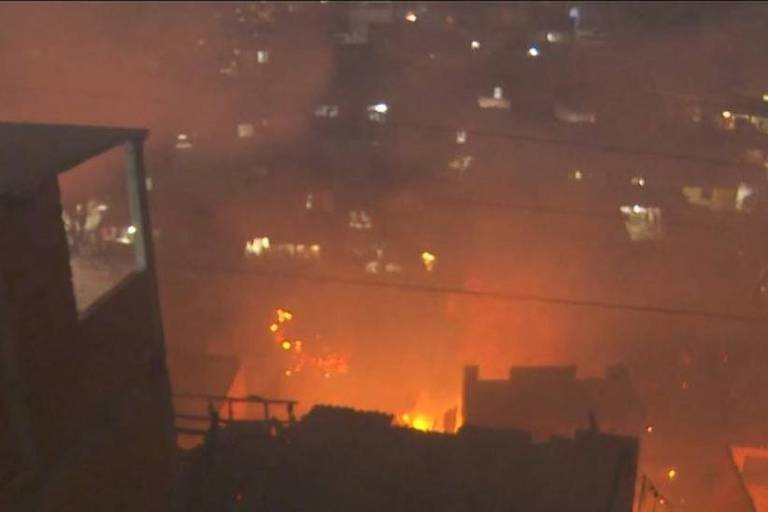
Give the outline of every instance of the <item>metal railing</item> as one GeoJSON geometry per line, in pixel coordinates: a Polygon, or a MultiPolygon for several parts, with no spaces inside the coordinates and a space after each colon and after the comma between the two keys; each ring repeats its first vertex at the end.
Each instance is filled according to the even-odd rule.
{"type": "MultiPolygon", "coordinates": [[[[212,413],[208,415],[203,415],[180,413],[174,413],[175,419],[209,424],[213,422],[225,424],[247,421],[253,421],[253,418],[236,418],[234,405],[240,403],[261,405],[263,409],[263,417],[259,420],[267,422],[287,422],[274,416],[274,407],[284,407],[288,424],[295,421],[294,409],[298,402],[294,400],[264,398],[256,395],[250,395],[243,397],[224,396],[192,393],[177,393],[173,395],[174,400],[180,400],[201,401],[207,403],[212,413]],[[226,405],[226,417],[222,418],[217,412],[222,405],[226,405]]],[[[197,435],[205,435],[206,430],[180,426],[176,425],[176,430],[178,434],[197,435]]]]}

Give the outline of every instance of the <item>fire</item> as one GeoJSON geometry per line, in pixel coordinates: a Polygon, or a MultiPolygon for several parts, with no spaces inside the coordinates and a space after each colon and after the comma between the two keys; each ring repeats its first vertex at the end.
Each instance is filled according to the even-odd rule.
{"type": "Polygon", "coordinates": [[[293,314],[289,311],[281,308],[278,308],[276,311],[277,315],[278,323],[284,323],[291,320],[293,318],[293,314]]]}
{"type": "Polygon", "coordinates": [[[410,414],[406,413],[401,415],[401,420],[404,425],[419,431],[426,432],[434,430],[434,421],[425,415],[419,414],[410,414]]]}

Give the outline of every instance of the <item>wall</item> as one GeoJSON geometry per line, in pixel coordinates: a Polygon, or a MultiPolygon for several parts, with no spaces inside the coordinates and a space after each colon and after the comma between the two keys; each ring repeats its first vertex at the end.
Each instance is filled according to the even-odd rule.
{"type": "Polygon", "coordinates": [[[0,259],[8,331],[3,339],[4,396],[0,418],[0,454],[8,450],[7,443],[24,446],[10,427],[14,418],[23,425],[21,435],[28,436],[30,449],[15,458],[27,460],[17,469],[28,469],[31,480],[16,479],[0,489],[0,508],[9,503],[13,510],[168,510],[175,452],[169,391],[162,339],[156,335],[154,285],[150,273],[138,273],[130,276],[95,305],[82,320],[78,319],[73,295],[67,244],[61,217],[57,183],[54,176],[23,199],[2,203],[0,222],[0,238],[3,249],[0,259]],[[18,386],[8,385],[8,376],[18,371],[18,386]]]}

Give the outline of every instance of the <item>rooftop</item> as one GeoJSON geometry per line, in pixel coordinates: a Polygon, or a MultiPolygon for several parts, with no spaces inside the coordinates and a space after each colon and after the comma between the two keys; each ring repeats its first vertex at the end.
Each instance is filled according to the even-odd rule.
{"type": "Polygon", "coordinates": [[[148,132],[143,129],[69,125],[0,122],[0,194],[19,193],[32,188],[45,177],[52,176],[69,169],[95,156],[130,140],[143,140],[148,132]]]}

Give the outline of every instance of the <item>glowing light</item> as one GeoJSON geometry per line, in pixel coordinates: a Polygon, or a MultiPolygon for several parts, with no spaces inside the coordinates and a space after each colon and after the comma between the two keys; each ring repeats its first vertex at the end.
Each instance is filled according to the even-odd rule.
{"type": "Polygon", "coordinates": [[[480,47],[481,46],[479,41],[473,40],[470,45],[472,50],[478,50],[480,47]]]}
{"type": "Polygon", "coordinates": [[[292,345],[291,341],[287,340],[283,340],[280,345],[282,349],[286,351],[290,351],[293,345],[292,345]]]}
{"type": "Polygon", "coordinates": [[[433,272],[436,259],[435,255],[427,251],[423,251],[421,255],[422,260],[426,270],[429,272],[433,272]]]}
{"type": "Polygon", "coordinates": [[[578,170],[574,170],[572,174],[573,179],[576,181],[580,181],[583,179],[583,175],[582,171],[578,170]]]}
{"type": "Polygon", "coordinates": [[[188,140],[188,135],[183,133],[179,134],[178,133],[177,140],[181,141],[185,141],[188,140]]]}
{"type": "Polygon", "coordinates": [[[553,32],[548,32],[546,35],[546,40],[551,43],[553,43],[557,41],[558,39],[558,35],[553,32]]]}
{"type": "Polygon", "coordinates": [[[274,323],[272,323],[269,327],[270,332],[275,333],[277,332],[279,328],[278,324],[274,323]]]}
{"type": "Polygon", "coordinates": [[[631,182],[632,184],[640,187],[644,187],[646,182],[645,183],[645,178],[641,176],[636,176],[632,177],[631,182]]]}
{"type": "Polygon", "coordinates": [[[653,433],[654,429],[654,427],[650,425],[646,427],[646,432],[649,433],[653,433]]]}
{"type": "Polygon", "coordinates": [[[245,251],[246,255],[256,255],[258,256],[269,250],[271,246],[270,239],[267,237],[257,237],[250,241],[246,242],[245,251]]]}
{"type": "Polygon", "coordinates": [[[540,51],[536,47],[532,46],[533,47],[528,48],[527,53],[528,56],[534,58],[539,56],[540,55],[540,51]]]}
{"type": "Polygon", "coordinates": [[[762,95],[762,99],[764,102],[768,102],[768,93],[766,93],[762,95]]]}
{"type": "Polygon", "coordinates": [[[283,323],[292,319],[293,319],[293,315],[290,311],[280,308],[278,308],[276,312],[277,314],[278,321],[279,323],[283,323]]]}
{"type": "Polygon", "coordinates": [[[677,476],[677,470],[674,468],[669,468],[667,472],[667,478],[670,480],[674,480],[677,476]]]}
{"type": "Polygon", "coordinates": [[[431,430],[432,426],[432,422],[427,418],[423,416],[419,415],[412,419],[414,420],[411,423],[411,427],[416,430],[424,432],[431,430]]]}
{"type": "Polygon", "coordinates": [[[286,369],[284,373],[286,377],[290,377],[293,373],[292,370],[288,369],[286,369]]]}
{"type": "Polygon", "coordinates": [[[132,234],[130,235],[136,234],[137,230],[138,229],[134,226],[132,225],[127,228],[127,230],[128,234],[132,234]]]}
{"type": "Polygon", "coordinates": [[[388,109],[388,106],[384,103],[380,103],[373,105],[372,110],[373,110],[378,113],[383,114],[387,113],[388,109]]]}
{"type": "Polygon", "coordinates": [[[732,112],[726,110],[721,113],[722,117],[726,119],[730,119],[732,116],[733,115],[732,112]]]}
{"type": "Polygon", "coordinates": [[[415,414],[403,413],[400,418],[404,425],[415,430],[425,432],[433,430],[434,424],[431,418],[421,414],[415,414]]]}
{"type": "Polygon", "coordinates": [[[493,90],[493,98],[497,100],[502,99],[503,97],[503,89],[500,87],[496,86],[493,90]]]}
{"type": "Polygon", "coordinates": [[[408,11],[405,16],[405,20],[412,23],[416,22],[418,18],[415,12],[411,11],[408,11]]]}

